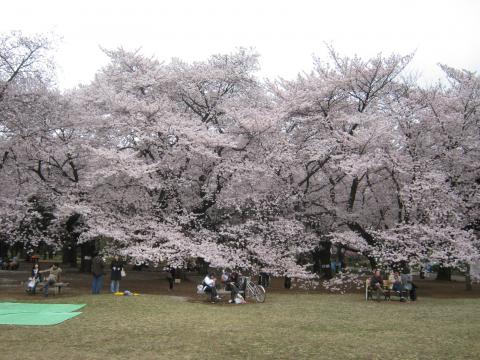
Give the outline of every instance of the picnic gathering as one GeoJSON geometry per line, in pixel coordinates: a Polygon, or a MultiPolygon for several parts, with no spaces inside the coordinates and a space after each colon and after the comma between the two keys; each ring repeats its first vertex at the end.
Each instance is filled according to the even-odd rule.
{"type": "MultiPolygon", "coordinates": [[[[267,287],[264,280],[265,272],[258,276],[258,285],[250,281],[250,277],[241,276],[239,272],[224,269],[219,277],[215,272],[210,272],[203,278],[202,283],[197,286],[196,293],[209,295],[210,301],[216,303],[222,299],[220,295],[229,294],[228,304],[242,304],[246,303],[245,298],[247,291],[252,291],[252,296],[256,295],[261,302],[265,301],[265,287],[267,287]]],[[[110,269],[109,277],[110,281],[109,286],[110,293],[117,294],[124,294],[120,290],[121,279],[127,276],[124,263],[117,254],[111,260],[109,266],[103,257],[98,254],[92,258],[91,269],[92,280],[91,287],[91,294],[96,295],[100,294],[102,289],[104,280],[107,276],[108,268],[110,269]]],[[[63,281],[62,269],[59,263],[55,263],[41,271],[38,261],[35,261],[32,266],[30,275],[25,283],[25,291],[34,296],[38,290],[42,290],[45,297],[49,297],[49,289],[54,289],[54,294],[58,295],[62,289],[67,287],[71,284],[63,281]]],[[[175,275],[177,271],[174,267],[169,266],[164,269],[167,275],[166,278],[169,284],[169,290],[173,289],[176,280],[175,275]]]]}

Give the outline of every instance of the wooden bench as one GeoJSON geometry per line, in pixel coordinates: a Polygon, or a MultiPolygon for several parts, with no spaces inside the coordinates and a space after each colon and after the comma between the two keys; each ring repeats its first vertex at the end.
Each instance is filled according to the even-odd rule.
{"type": "MultiPolygon", "coordinates": [[[[56,283],[49,285],[49,292],[53,287],[54,291],[55,296],[56,295],[60,293],[61,293],[62,288],[68,287],[69,285],[69,283],[63,282],[56,282],[56,283]]],[[[41,282],[37,284],[36,290],[39,291],[43,290],[45,283],[46,282],[41,282]]]]}
{"type": "MultiPolygon", "coordinates": [[[[229,290],[224,289],[226,288],[220,288],[222,289],[217,289],[217,294],[222,297],[228,297],[229,300],[232,292],[229,290]]],[[[241,296],[245,297],[244,295],[245,291],[243,289],[239,289],[238,294],[243,295],[241,296]]]]}
{"type": "MultiPolygon", "coordinates": [[[[221,301],[219,302],[227,301],[231,299],[231,292],[230,290],[226,290],[223,286],[222,288],[217,289],[217,294],[221,299],[221,301]]],[[[205,296],[210,297],[210,292],[206,292],[198,293],[197,291],[197,295],[205,296]]],[[[242,289],[240,289],[238,293],[244,297],[246,296],[243,294],[246,292],[242,289]]]]}

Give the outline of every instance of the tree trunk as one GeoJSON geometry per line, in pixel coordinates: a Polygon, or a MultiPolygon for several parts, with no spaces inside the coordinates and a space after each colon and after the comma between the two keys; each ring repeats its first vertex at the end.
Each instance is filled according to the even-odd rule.
{"type": "Polygon", "coordinates": [[[436,280],[452,281],[451,280],[451,276],[452,268],[450,267],[446,267],[440,266],[438,271],[436,280]]]}
{"type": "MultiPolygon", "coordinates": [[[[372,235],[367,232],[361,225],[355,222],[352,222],[347,224],[350,230],[355,232],[359,234],[362,238],[366,240],[367,244],[371,246],[375,246],[375,241],[372,235]]],[[[366,255],[370,263],[372,270],[375,270],[377,267],[377,263],[374,257],[367,255],[366,255]]]]}
{"type": "Polygon", "coordinates": [[[67,264],[71,266],[72,267],[77,267],[77,249],[76,245],[74,241],[69,241],[63,248],[63,253],[62,260],[63,264],[67,264]]]}
{"type": "Polygon", "coordinates": [[[77,267],[77,243],[79,234],[75,232],[76,227],[79,225],[80,215],[76,213],[71,215],[67,221],[65,228],[66,232],[66,236],[64,245],[63,250],[63,263],[68,264],[73,267],[77,267]]]}
{"type": "Polygon", "coordinates": [[[2,259],[7,257],[8,253],[9,246],[4,240],[0,240],[0,258],[2,258],[2,259]]]}
{"type": "Polygon", "coordinates": [[[343,246],[339,245],[337,245],[337,253],[339,264],[339,271],[342,272],[344,271],[346,267],[345,256],[345,249],[343,246]]]}
{"type": "Polygon", "coordinates": [[[323,275],[323,278],[328,279],[332,279],[331,262],[331,252],[330,254],[331,247],[331,243],[328,241],[322,243],[317,247],[316,247],[313,253],[313,270],[315,273],[323,275]]]}
{"type": "Polygon", "coordinates": [[[470,270],[470,264],[467,264],[466,267],[465,279],[466,287],[466,291],[472,291],[472,284],[470,270]]]}
{"type": "Polygon", "coordinates": [[[95,243],[94,241],[90,241],[88,242],[82,243],[80,246],[81,257],[80,272],[88,273],[91,272],[91,265],[95,250],[95,243]]]}

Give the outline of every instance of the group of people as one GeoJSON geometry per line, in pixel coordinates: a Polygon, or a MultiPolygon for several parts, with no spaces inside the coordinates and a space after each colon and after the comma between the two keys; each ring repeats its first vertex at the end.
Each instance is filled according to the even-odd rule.
{"type": "MultiPolygon", "coordinates": [[[[44,295],[48,297],[48,291],[50,286],[61,281],[60,279],[62,271],[58,264],[54,264],[49,268],[45,270],[39,270],[39,263],[35,263],[32,268],[30,276],[28,280],[26,290],[30,293],[35,294],[38,284],[42,282],[44,295]]],[[[92,294],[99,294],[102,288],[106,265],[102,257],[97,254],[93,259],[92,262],[91,272],[93,277],[91,290],[92,294]]],[[[118,292],[120,288],[120,281],[125,274],[124,265],[118,255],[115,255],[110,265],[110,276],[111,280],[110,285],[110,291],[113,293],[118,292]]]]}
{"type": "MultiPolygon", "coordinates": [[[[224,272],[221,277],[221,282],[225,284],[225,290],[230,291],[230,298],[229,303],[235,303],[238,299],[238,301],[242,302],[243,298],[240,294],[243,287],[243,278],[236,272],[224,272]]],[[[221,299],[217,291],[217,278],[215,273],[212,272],[205,276],[202,282],[202,291],[210,294],[210,299],[212,304],[221,299]]]]}
{"type": "MultiPolygon", "coordinates": [[[[99,294],[102,288],[103,282],[103,278],[105,274],[105,269],[106,265],[104,259],[98,254],[92,259],[92,269],[91,269],[93,278],[92,283],[92,288],[91,290],[92,294],[99,294]]],[[[113,293],[119,292],[120,288],[120,282],[122,278],[126,274],[125,272],[123,263],[118,255],[115,255],[110,265],[110,291],[113,293]]]]}
{"type": "Polygon", "coordinates": [[[13,256],[12,259],[7,258],[0,258],[0,269],[3,270],[17,270],[19,267],[19,263],[16,256],[13,256]]]}
{"type": "Polygon", "coordinates": [[[45,270],[39,270],[39,264],[35,263],[32,268],[30,277],[27,284],[27,291],[35,295],[37,286],[43,279],[43,290],[44,296],[48,296],[48,291],[50,286],[60,281],[62,270],[57,263],[54,264],[49,268],[45,270]],[[49,275],[42,275],[47,274],[49,275]]]}
{"type": "MultiPolygon", "coordinates": [[[[391,285],[391,290],[399,294],[401,301],[406,301],[406,297],[409,296],[411,300],[416,300],[416,285],[412,281],[412,275],[407,272],[402,273],[401,275],[399,271],[395,271],[388,276],[388,284],[391,285]]],[[[370,285],[373,291],[376,296],[377,300],[386,295],[386,291],[390,290],[384,289],[384,279],[379,269],[378,268],[370,279],[370,285]]]]}

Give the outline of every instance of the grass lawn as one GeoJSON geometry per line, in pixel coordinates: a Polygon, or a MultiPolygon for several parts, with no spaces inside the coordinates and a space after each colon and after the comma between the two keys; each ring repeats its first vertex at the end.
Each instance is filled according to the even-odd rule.
{"type": "Polygon", "coordinates": [[[181,298],[158,295],[144,295],[136,297],[119,297],[106,294],[98,296],[82,296],[57,299],[37,299],[43,302],[86,303],[82,315],[58,325],[41,327],[0,326],[1,359],[171,359],[390,359],[480,359],[480,299],[436,299],[422,298],[416,303],[384,302],[365,302],[360,295],[270,294],[266,303],[241,305],[216,304],[188,302],[181,298]]]}

